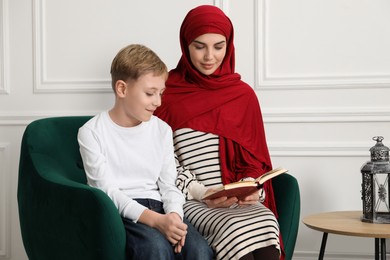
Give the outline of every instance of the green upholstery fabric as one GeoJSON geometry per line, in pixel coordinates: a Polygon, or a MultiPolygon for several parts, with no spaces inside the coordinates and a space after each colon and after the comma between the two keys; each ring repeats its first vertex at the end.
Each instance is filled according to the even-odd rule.
{"type": "MultiPolygon", "coordinates": [[[[78,129],[91,117],[58,117],[37,120],[27,126],[22,139],[19,172],[18,195],[19,216],[24,246],[30,260],[121,260],[125,259],[125,231],[119,214],[113,203],[105,193],[87,185],[77,140],[78,129]]],[[[286,260],[291,259],[294,250],[299,221],[300,207],[299,187],[295,178],[287,173],[273,179],[273,183],[279,216],[280,226],[286,253],[286,260]]]]}
{"type": "Polygon", "coordinates": [[[285,260],[290,260],[292,259],[296,241],[297,237],[299,224],[300,220],[300,192],[298,183],[295,177],[287,173],[274,177],[272,180],[274,191],[278,214],[279,218],[278,219],[285,249],[286,256],[285,260]]]}
{"type": "Polygon", "coordinates": [[[22,140],[19,170],[18,197],[19,215],[23,241],[29,260],[96,260],[101,259],[120,260],[125,259],[125,232],[121,219],[115,206],[106,194],[100,190],[87,186],[77,139],[78,128],[84,124],[90,117],[63,117],[38,120],[30,124],[26,129],[22,140]]]}

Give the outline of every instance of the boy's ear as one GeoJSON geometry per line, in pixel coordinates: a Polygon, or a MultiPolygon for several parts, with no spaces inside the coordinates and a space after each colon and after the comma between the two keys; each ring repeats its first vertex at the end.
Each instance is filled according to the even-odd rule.
{"type": "Polygon", "coordinates": [[[121,97],[125,96],[126,92],[126,88],[127,84],[122,80],[118,80],[117,82],[116,80],[115,87],[115,92],[117,96],[121,97]]]}

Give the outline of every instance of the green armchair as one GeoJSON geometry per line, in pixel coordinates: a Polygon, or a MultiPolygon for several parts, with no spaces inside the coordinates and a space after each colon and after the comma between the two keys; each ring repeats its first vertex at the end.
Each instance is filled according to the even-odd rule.
{"type": "Polygon", "coordinates": [[[285,260],[291,260],[293,256],[296,241],[298,233],[299,224],[300,220],[300,192],[298,183],[295,177],[287,173],[278,176],[272,179],[273,186],[276,203],[278,214],[278,220],[279,224],[286,255],[285,260]]]}
{"type": "Polygon", "coordinates": [[[30,260],[104,260],[125,260],[125,231],[120,215],[110,198],[103,192],[86,184],[86,178],[83,168],[77,140],[78,129],[91,117],[65,117],[38,120],[28,125],[22,139],[19,171],[18,194],[19,217],[23,241],[26,252],[30,260]]]}
{"type": "MultiPolygon", "coordinates": [[[[125,260],[125,245],[126,239],[123,224],[117,209],[108,196],[103,192],[86,184],[86,178],[83,168],[77,140],[78,129],[92,117],[84,116],[76,117],[59,117],[36,120],[27,126],[22,139],[19,170],[18,192],[17,190],[20,223],[23,242],[27,254],[30,260],[118,260],[125,260]]],[[[291,258],[295,244],[299,220],[299,189],[295,177],[285,174],[273,179],[280,220],[281,231],[286,250],[287,260],[291,258]]]]}

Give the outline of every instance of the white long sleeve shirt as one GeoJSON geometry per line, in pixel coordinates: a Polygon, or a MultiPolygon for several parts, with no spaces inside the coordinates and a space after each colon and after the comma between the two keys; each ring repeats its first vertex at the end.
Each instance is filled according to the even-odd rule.
{"type": "Polygon", "coordinates": [[[151,120],[134,127],[121,127],[112,121],[107,110],[94,117],[79,129],[78,140],[88,183],[91,186],[103,190],[112,200],[118,209],[121,216],[137,222],[145,207],[133,200],[137,198],[147,198],[162,201],[165,213],[176,212],[183,218],[183,209],[184,197],[175,185],[177,174],[174,157],[172,131],[168,125],[157,117],[152,116],[151,120]]]}

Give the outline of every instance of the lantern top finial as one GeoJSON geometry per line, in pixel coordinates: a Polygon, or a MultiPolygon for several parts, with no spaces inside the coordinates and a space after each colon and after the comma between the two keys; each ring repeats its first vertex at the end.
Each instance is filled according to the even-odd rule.
{"type": "Polygon", "coordinates": [[[384,140],[384,137],[380,136],[375,136],[372,138],[374,141],[381,142],[384,140]]]}
{"type": "Polygon", "coordinates": [[[381,136],[374,136],[372,139],[377,142],[376,143],[375,146],[371,147],[370,149],[371,157],[371,161],[375,162],[388,161],[389,161],[389,153],[390,149],[383,144],[382,142],[384,138],[381,136]]]}

